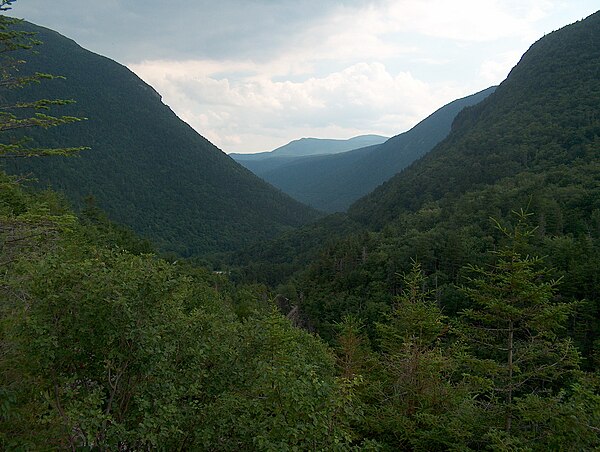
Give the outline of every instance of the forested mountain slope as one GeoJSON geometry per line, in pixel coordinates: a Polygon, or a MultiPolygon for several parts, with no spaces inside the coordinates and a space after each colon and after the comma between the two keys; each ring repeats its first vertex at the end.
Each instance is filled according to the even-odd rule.
{"type": "Polygon", "coordinates": [[[420,122],[410,130],[391,138],[384,143],[334,155],[316,156],[291,161],[274,168],[261,168],[258,172],[254,167],[247,166],[258,175],[294,198],[309,205],[324,211],[331,212],[346,210],[353,202],[365,195],[428,152],[450,132],[452,121],[463,108],[476,104],[484,99],[494,91],[494,86],[483,91],[447,104],[420,122]]]}
{"type": "Polygon", "coordinates": [[[161,100],[160,95],[126,68],[108,59],[85,50],[72,41],[52,31],[25,23],[26,29],[36,32],[43,43],[37,55],[26,54],[25,72],[40,71],[64,76],[65,80],[53,80],[16,93],[22,98],[60,98],[75,99],[77,104],[60,108],[60,113],[85,117],[89,120],[44,132],[45,142],[59,146],[63,143],[91,146],[79,158],[23,159],[7,163],[7,169],[14,173],[33,173],[40,183],[65,192],[77,204],[90,194],[114,221],[129,225],[144,236],[152,239],[162,249],[188,255],[220,250],[234,249],[249,238],[268,238],[288,228],[300,225],[315,218],[317,213],[270,186],[227,156],[176,116],[161,100]]]}
{"type": "Polygon", "coordinates": [[[461,112],[454,122],[452,134],[428,155],[352,206],[350,216],[374,227],[381,227],[394,218],[403,210],[416,210],[428,201],[461,194],[522,172],[541,173],[561,165],[578,165],[598,158],[598,131],[600,96],[600,15],[596,13],[585,20],[548,35],[533,45],[494,93],[481,103],[461,112]]]}
{"type": "Polygon", "coordinates": [[[292,298],[301,293],[301,303],[311,322],[325,337],[334,333],[336,324],[343,315],[354,312],[373,325],[390,309],[399,290],[399,275],[409,270],[414,259],[420,262],[427,277],[426,286],[434,291],[438,303],[449,313],[457,313],[466,306],[457,289],[465,280],[470,265],[491,265],[494,250],[504,243],[504,236],[492,218],[505,228],[515,221],[512,211],[526,210],[529,227],[536,231],[529,237],[521,237],[520,249],[530,255],[544,256],[555,277],[562,278],[557,300],[583,300],[572,333],[585,356],[597,364],[600,351],[600,281],[597,270],[600,266],[600,88],[600,12],[585,20],[566,27],[545,37],[533,45],[494,94],[476,106],[465,109],[455,120],[451,134],[426,156],[351,207],[348,221],[362,226],[361,233],[349,234],[323,249],[308,270],[292,280],[294,289],[286,294],[292,298]]]}
{"type": "Polygon", "coordinates": [[[0,292],[0,334],[2,345],[0,356],[0,450],[126,449],[131,450],[257,450],[282,450],[291,447],[306,451],[318,443],[324,450],[348,449],[348,422],[344,419],[332,421],[343,401],[331,351],[319,339],[299,329],[272,308],[259,288],[233,286],[222,276],[179,260],[171,263],[151,254],[152,248],[127,229],[107,221],[97,209],[86,209],[79,219],[54,192],[30,193],[0,170],[0,260],[3,270],[0,292]]]}
{"type": "Polygon", "coordinates": [[[305,256],[292,277],[284,278],[278,288],[284,309],[292,307],[304,326],[317,332],[338,350],[342,374],[362,379],[356,394],[365,412],[355,421],[361,432],[388,450],[591,450],[600,443],[600,378],[600,114],[600,12],[585,20],[562,29],[535,43],[503,84],[489,98],[459,114],[447,139],[421,159],[352,207],[348,215],[331,216],[258,250],[261,257],[239,272],[250,279],[276,281],[281,265],[269,266],[269,262],[291,262],[295,256],[305,256]],[[582,391],[578,374],[594,386],[590,392],[582,391]],[[590,417],[581,406],[596,407],[590,417]]]}

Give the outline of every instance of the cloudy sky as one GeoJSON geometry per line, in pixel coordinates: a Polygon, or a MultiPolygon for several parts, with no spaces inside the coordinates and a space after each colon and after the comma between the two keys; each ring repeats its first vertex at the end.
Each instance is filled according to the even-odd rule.
{"type": "Polygon", "coordinates": [[[188,123],[226,152],[253,152],[269,150],[301,137],[346,138],[370,132],[390,136],[403,132],[444,104],[501,82],[531,44],[545,34],[592,14],[598,7],[597,0],[209,0],[179,0],[174,2],[151,0],[17,0],[11,14],[58,31],[89,49],[126,65],[163,95],[163,101],[188,123]]]}

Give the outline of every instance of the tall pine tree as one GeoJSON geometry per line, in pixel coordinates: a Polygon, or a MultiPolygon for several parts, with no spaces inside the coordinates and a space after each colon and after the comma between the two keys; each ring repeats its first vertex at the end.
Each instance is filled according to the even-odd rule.
{"type": "Polygon", "coordinates": [[[476,358],[472,371],[481,372],[489,380],[491,391],[483,397],[495,423],[490,430],[498,438],[506,438],[519,435],[518,429],[526,427],[520,425],[515,415],[515,403],[530,394],[550,398],[562,387],[570,383],[569,378],[578,370],[579,354],[565,334],[565,325],[574,308],[574,303],[566,303],[555,298],[558,281],[549,279],[541,258],[524,255],[521,250],[535,231],[527,226],[527,217],[531,214],[521,211],[517,213],[517,223],[512,229],[496,225],[509,241],[509,245],[493,252],[495,259],[494,264],[488,267],[471,266],[472,275],[463,291],[473,304],[462,312],[461,321],[465,340],[472,345],[472,351],[476,358]]]}

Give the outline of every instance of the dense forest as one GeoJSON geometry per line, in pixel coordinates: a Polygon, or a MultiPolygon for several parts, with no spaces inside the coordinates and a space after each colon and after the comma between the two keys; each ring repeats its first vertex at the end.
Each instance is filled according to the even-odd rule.
{"type": "Polygon", "coordinates": [[[156,244],[160,250],[187,256],[210,252],[236,249],[250,238],[265,239],[318,218],[316,211],[294,200],[260,179],[238,164],[176,116],[161,100],[160,95],[125,67],[109,59],[85,50],[71,40],[42,27],[22,22],[19,27],[28,32],[35,32],[38,40],[43,41],[43,51],[21,56],[28,61],[21,69],[27,74],[41,72],[63,76],[40,84],[31,84],[16,92],[6,93],[6,98],[14,101],[49,98],[76,99],[75,103],[61,107],[61,114],[88,119],[60,127],[41,131],[34,130],[27,135],[37,143],[49,143],[54,146],[89,146],[89,151],[81,152],[77,158],[19,159],[6,161],[6,170],[16,174],[31,174],[42,188],[50,187],[65,193],[78,209],[91,197],[115,221],[127,225],[156,244]]]}
{"type": "MultiPolygon", "coordinates": [[[[463,110],[454,121],[450,135],[427,155],[351,207],[347,215],[336,214],[263,243],[220,256],[223,271],[215,272],[181,257],[161,258],[154,244],[113,221],[92,201],[75,212],[62,194],[33,187],[19,175],[0,174],[0,447],[6,450],[441,450],[595,450],[600,448],[600,142],[600,12],[537,41],[498,89],[481,103],[463,110]]],[[[42,74],[22,75],[28,50],[46,51],[29,29],[0,14],[1,77],[0,156],[13,171],[30,154],[42,161],[69,161],[66,154],[97,152],[98,144],[66,131],[95,119],[80,120],[90,98],[78,99],[77,108],[43,96],[45,84],[78,82],[42,74]],[[35,138],[31,143],[14,137],[15,128],[35,138]],[[43,100],[21,99],[22,93],[36,93],[43,100]]]]}

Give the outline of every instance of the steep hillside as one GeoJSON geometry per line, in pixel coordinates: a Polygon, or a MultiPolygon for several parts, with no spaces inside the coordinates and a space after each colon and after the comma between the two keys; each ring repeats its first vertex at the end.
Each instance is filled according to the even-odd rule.
{"type": "Polygon", "coordinates": [[[87,121],[44,132],[44,142],[53,145],[86,145],[92,147],[78,158],[31,159],[8,162],[7,169],[15,173],[33,173],[40,183],[63,191],[78,205],[85,196],[92,195],[99,206],[107,211],[111,219],[131,226],[139,233],[155,241],[161,249],[188,255],[235,248],[250,238],[268,238],[286,229],[300,225],[315,218],[317,214],[261,180],[227,156],[176,116],[161,100],[160,95],[126,68],[108,59],[85,50],[72,41],[52,31],[32,25],[23,25],[28,29],[36,32],[43,43],[38,54],[27,53],[25,70],[45,72],[65,76],[65,80],[55,80],[12,93],[19,98],[68,98],[77,100],[77,104],[57,109],[57,113],[87,117],[87,121]]]}
{"type": "Polygon", "coordinates": [[[492,87],[473,95],[451,102],[435,112],[408,131],[391,138],[382,144],[358,149],[340,154],[309,157],[299,160],[288,161],[273,168],[257,170],[248,166],[258,175],[294,198],[321,210],[332,212],[345,210],[355,201],[368,193],[397,173],[428,152],[450,133],[452,122],[458,113],[466,107],[479,103],[494,91],[496,87],[492,87]]]}
{"type": "Polygon", "coordinates": [[[457,287],[464,285],[471,265],[492,265],[496,256],[490,252],[506,245],[507,237],[489,218],[493,218],[509,231],[518,219],[513,213],[524,209],[527,213],[515,246],[524,255],[544,256],[553,277],[561,279],[556,300],[583,300],[571,328],[571,334],[590,365],[600,362],[600,281],[597,270],[600,266],[600,58],[600,13],[548,35],[533,45],[497,90],[480,104],[466,109],[456,117],[451,134],[431,152],[350,208],[348,221],[360,224],[359,233],[349,234],[326,247],[301,276],[295,278],[294,289],[303,296],[298,300],[311,322],[323,336],[332,337],[339,318],[349,313],[357,314],[371,326],[384,318],[400,289],[398,275],[409,271],[414,260],[420,262],[427,277],[426,287],[435,293],[437,303],[452,315],[469,305],[457,287]],[[529,235],[523,233],[527,228],[535,231],[529,235]]]}
{"type": "Polygon", "coordinates": [[[465,299],[457,288],[464,284],[471,264],[486,266],[494,262],[493,251],[506,244],[506,238],[489,218],[493,218],[509,230],[517,219],[512,211],[526,210],[527,228],[536,228],[530,237],[521,237],[519,246],[524,255],[544,256],[553,277],[561,279],[557,300],[583,300],[571,328],[572,336],[591,366],[600,364],[600,279],[597,270],[600,266],[600,90],[600,12],[586,19],[548,35],[533,45],[497,90],[480,104],[463,110],[457,117],[450,135],[428,154],[351,207],[346,216],[338,215],[337,221],[320,221],[281,240],[259,247],[252,256],[240,256],[240,278],[283,284],[278,289],[304,312],[308,322],[324,337],[333,338],[337,331],[336,324],[349,313],[364,320],[370,334],[374,334],[375,324],[384,320],[402,287],[400,275],[409,271],[416,259],[426,275],[425,288],[432,291],[446,313],[455,314],[465,307],[465,299]],[[284,270],[271,262],[295,262],[295,266],[284,270]]]}
{"type": "Polygon", "coordinates": [[[548,35],[533,45],[494,93],[481,103],[460,113],[454,123],[452,134],[424,158],[354,205],[350,210],[350,215],[373,227],[380,228],[404,210],[418,210],[425,202],[446,197],[455,197],[464,193],[521,173],[542,173],[561,165],[574,166],[598,159],[600,117],[598,111],[600,103],[600,14],[596,13],[585,20],[548,35]]]}

